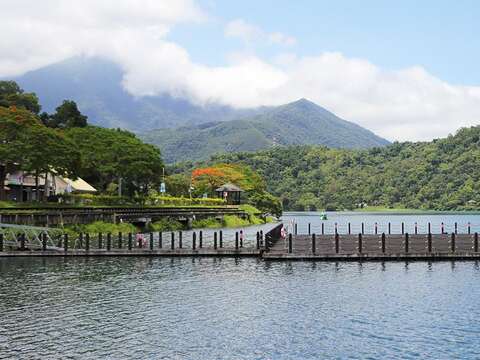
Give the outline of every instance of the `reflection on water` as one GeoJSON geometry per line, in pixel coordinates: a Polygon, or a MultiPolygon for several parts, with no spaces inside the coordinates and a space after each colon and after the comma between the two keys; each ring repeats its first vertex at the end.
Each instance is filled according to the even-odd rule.
{"type": "Polygon", "coordinates": [[[2,258],[0,264],[0,358],[67,358],[96,359],[100,358],[211,359],[301,359],[338,358],[478,358],[480,354],[478,318],[480,314],[479,262],[390,262],[356,263],[266,262],[255,259],[205,258],[63,258],[12,259],[2,258]]]}

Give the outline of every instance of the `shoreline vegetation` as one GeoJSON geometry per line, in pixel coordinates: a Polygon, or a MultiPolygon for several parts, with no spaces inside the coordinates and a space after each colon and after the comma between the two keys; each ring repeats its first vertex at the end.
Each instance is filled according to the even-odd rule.
{"type": "MultiPolygon", "coordinates": [[[[244,210],[249,215],[245,219],[235,215],[226,215],[220,218],[216,218],[212,217],[203,219],[194,220],[191,229],[208,229],[225,228],[246,227],[255,225],[259,225],[276,221],[274,217],[269,216],[262,218],[261,211],[250,205],[240,205],[240,209],[244,210]]],[[[141,230],[134,225],[129,223],[111,223],[99,221],[88,224],[82,224],[55,228],[73,236],[82,233],[96,234],[101,233],[135,233],[141,230]]],[[[188,230],[187,226],[177,220],[170,218],[165,218],[151,223],[141,232],[160,232],[171,231],[188,230]]]]}

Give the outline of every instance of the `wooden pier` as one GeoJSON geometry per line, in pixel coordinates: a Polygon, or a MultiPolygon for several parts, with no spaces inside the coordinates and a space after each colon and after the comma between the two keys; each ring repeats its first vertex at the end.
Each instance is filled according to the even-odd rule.
{"type": "Polygon", "coordinates": [[[56,238],[49,237],[47,232],[42,232],[29,239],[23,234],[18,234],[14,240],[6,238],[4,234],[0,234],[0,257],[37,256],[51,257],[56,256],[120,256],[213,257],[257,257],[266,260],[312,260],[335,261],[412,260],[454,260],[471,259],[480,260],[479,236],[477,232],[469,234],[461,234],[453,232],[449,234],[384,234],[349,234],[297,235],[291,233],[285,236],[282,224],[276,224],[264,234],[260,231],[246,239],[238,231],[226,237],[222,231],[195,231],[187,233],[179,232],[139,234],[79,234],[73,239],[64,234],[56,238]]]}
{"type": "Polygon", "coordinates": [[[403,234],[373,234],[342,235],[338,234],[330,235],[296,235],[290,234],[284,239],[278,239],[268,251],[262,254],[264,259],[298,260],[399,260],[416,259],[420,260],[447,259],[480,259],[478,233],[470,234],[417,234],[411,235],[407,233],[403,234]]]}

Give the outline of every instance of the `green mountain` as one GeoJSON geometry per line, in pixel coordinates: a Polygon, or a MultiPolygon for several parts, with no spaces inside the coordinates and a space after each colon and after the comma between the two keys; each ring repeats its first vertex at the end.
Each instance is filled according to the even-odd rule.
{"type": "Polygon", "coordinates": [[[458,130],[456,135],[430,142],[406,143],[394,143],[385,147],[362,150],[333,149],[319,146],[296,146],[277,148],[254,153],[225,154],[215,157],[208,162],[215,163],[244,163],[250,166],[266,179],[268,191],[281,198],[286,210],[342,209],[352,209],[363,203],[380,207],[445,210],[480,210],[480,126],[458,130]]]}
{"type": "Polygon", "coordinates": [[[159,147],[166,161],[171,162],[187,160],[204,160],[217,153],[224,153],[261,150],[277,146],[285,146],[299,144],[320,144],[336,148],[367,148],[386,145],[390,142],[355,124],[344,120],[325,109],[305,99],[302,99],[285,105],[264,109],[262,113],[252,116],[232,121],[207,123],[196,126],[186,126],[174,129],[160,129],[140,134],[142,139],[159,147]]]}

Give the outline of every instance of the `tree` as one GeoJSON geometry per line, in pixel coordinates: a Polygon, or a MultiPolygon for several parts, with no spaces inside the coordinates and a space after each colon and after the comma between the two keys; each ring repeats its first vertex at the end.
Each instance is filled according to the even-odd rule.
{"type": "Polygon", "coordinates": [[[5,198],[4,184],[7,173],[16,170],[21,170],[36,175],[37,183],[39,175],[45,175],[53,171],[60,175],[74,177],[79,164],[80,156],[71,142],[67,141],[63,135],[56,130],[45,127],[35,115],[23,109],[5,108],[0,107],[0,193],[1,199],[5,198]]]}
{"type": "Polygon", "coordinates": [[[80,128],[69,128],[64,130],[66,137],[72,141],[81,154],[81,164],[78,175],[99,189],[106,190],[109,185],[122,179],[122,186],[126,195],[135,195],[135,193],[146,194],[151,187],[157,188],[161,182],[163,163],[160,152],[156,147],[144,143],[133,134],[127,131],[116,129],[108,129],[92,126],[80,128]]]}
{"type": "Polygon", "coordinates": [[[17,108],[21,108],[30,111],[35,114],[39,113],[41,109],[38,98],[35,93],[25,93],[23,89],[21,89],[17,83],[13,81],[0,81],[0,107],[9,107],[13,106],[17,108]]]}
{"type": "MultiPolygon", "coordinates": [[[[56,108],[56,112],[50,116],[49,125],[52,127],[63,128],[86,127],[88,118],[80,112],[75,102],[70,100],[64,100],[62,104],[56,108]]],[[[46,118],[45,115],[41,114],[43,118],[46,118]]]]}

